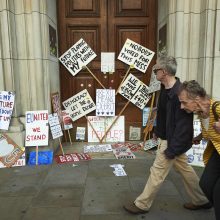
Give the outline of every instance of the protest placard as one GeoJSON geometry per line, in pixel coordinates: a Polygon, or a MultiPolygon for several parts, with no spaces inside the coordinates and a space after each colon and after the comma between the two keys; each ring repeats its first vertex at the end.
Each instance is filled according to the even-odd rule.
{"type": "MultiPolygon", "coordinates": [[[[188,163],[191,165],[195,166],[204,167],[203,156],[204,150],[205,150],[207,145],[207,141],[203,139],[202,139],[198,145],[193,144],[192,146],[186,153],[188,159],[188,163]]],[[[199,119],[195,119],[193,123],[194,131],[194,137],[198,136],[202,131],[201,124],[201,123],[199,119]]]]}
{"type": "Polygon", "coordinates": [[[60,62],[65,66],[70,73],[74,76],[81,70],[83,66],[85,66],[90,62],[97,56],[95,53],[85,41],[82,38],[78,41],[62,55],[59,58],[60,62]]]}
{"type": "MultiPolygon", "coordinates": [[[[23,148],[24,150],[24,152],[17,160],[11,167],[16,167],[25,166],[26,165],[25,152],[25,148],[23,148]]],[[[5,168],[8,166],[5,166],[0,160],[0,168],[5,168]]]]}
{"type": "Polygon", "coordinates": [[[80,140],[81,141],[85,140],[85,136],[86,128],[84,127],[77,127],[76,130],[76,140],[80,140]]]}
{"type": "Polygon", "coordinates": [[[59,138],[59,137],[63,136],[63,133],[60,125],[59,120],[57,113],[53,113],[55,114],[49,114],[48,118],[51,132],[52,134],[53,139],[59,138]]]}
{"type": "Polygon", "coordinates": [[[54,158],[57,163],[59,164],[70,163],[77,162],[83,160],[89,160],[91,159],[90,155],[89,155],[85,153],[73,153],[69,154],[61,155],[56,155],[54,158]]]}
{"type": "Polygon", "coordinates": [[[96,89],[96,116],[115,116],[115,90],[111,89],[96,89]]]}
{"type": "Polygon", "coordinates": [[[130,65],[134,66],[134,68],[144,73],[145,73],[155,53],[147,48],[129,39],[127,39],[118,57],[118,59],[127,64],[130,65]]]}
{"type": "Polygon", "coordinates": [[[135,159],[136,157],[131,151],[129,148],[125,147],[120,147],[116,148],[113,148],[113,152],[116,158],[119,159],[135,159]]]}
{"type": "Polygon", "coordinates": [[[136,127],[130,126],[129,129],[129,140],[140,140],[141,138],[141,128],[140,127],[136,127]]]}
{"type": "Polygon", "coordinates": [[[70,111],[70,116],[73,122],[85,115],[95,110],[96,108],[95,104],[92,99],[87,90],[85,89],[83,90],[72,97],[63,102],[63,104],[64,108],[70,111]]]}
{"type": "Polygon", "coordinates": [[[161,86],[161,82],[157,80],[156,76],[152,71],[151,78],[149,86],[149,93],[152,93],[157,91],[160,90],[161,86]]]}
{"type": "Polygon", "coordinates": [[[149,90],[148,86],[147,86],[136,77],[134,75],[130,74],[129,75],[122,84],[119,89],[119,93],[135,105],[141,109],[143,109],[149,100],[151,96],[149,94],[148,90],[149,90]]]}
{"type": "Polygon", "coordinates": [[[108,72],[111,73],[115,72],[115,53],[111,52],[101,52],[101,72],[106,73],[108,72]]]}
{"type": "Polygon", "coordinates": [[[15,96],[13,92],[7,91],[0,91],[0,129],[7,130],[8,130],[12,114],[14,105],[14,100],[15,96]]]}
{"type": "MultiPolygon", "coordinates": [[[[88,116],[88,126],[88,142],[100,142],[98,141],[97,134],[100,139],[104,136],[105,133],[112,124],[112,123],[117,116],[109,117],[90,116],[88,116]],[[90,126],[90,122],[91,123],[94,129],[90,126]],[[96,130],[97,135],[95,133],[96,130]]],[[[116,122],[114,124],[110,130],[109,132],[108,130],[105,140],[107,142],[124,142],[125,138],[125,131],[124,120],[124,116],[120,116],[116,122]]]]}
{"type": "Polygon", "coordinates": [[[43,110],[41,111],[27,111],[26,114],[26,132],[25,145],[28,146],[44,146],[48,145],[48,110],[43,110]]]}
{"type": "Polygon", "coordinates": [[[60,96],[58,92],[54,92],[56,93],[52,93],[51,96],[51,100],[53,113],[57,113],[57,114],[59,118],[60,123],[62,122],[61,117],[61,107],[60,96]]]}
{"type": "Polygon", "coordinates": [[[88,145],[84,146],[84,153],[88,153],[101,152],[112,152],[112,146],[109,144],[103,144],[101,145],[88,145]]]}
{"type": "Polygon", "coordinates": [[[24,147],[19,147],[10,137],[5,134],[0,134],[0,160],[3,165],[2,167],[10,167],[15,164],[18,159],[23,155],[24,151],[24,147]]]}

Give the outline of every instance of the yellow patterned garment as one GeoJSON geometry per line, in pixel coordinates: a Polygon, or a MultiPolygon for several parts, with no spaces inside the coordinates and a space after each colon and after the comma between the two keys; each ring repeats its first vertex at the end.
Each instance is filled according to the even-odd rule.
{"type": "MultiPolygon", "coordinates": [[[[203,155],[204,164],[208,164],[207,163],[215,147],[220,156],[220,134],[215,131],[213,127],[213,125],[216,121],[213,114],[212,110],[212,106],[214,102],[215,101],[211,100],[210,111],[210,113],[209,126],[207,131],[202,123],[201,122],[202,130],[202,135],[207,141],[208,139],[208,143],[203,155]]],[[[220,116],[220,105],[218,105],[216,109],[217,114],[220,116]]],[[[201,118],[200,120],[202,121],[201,118]]]]}

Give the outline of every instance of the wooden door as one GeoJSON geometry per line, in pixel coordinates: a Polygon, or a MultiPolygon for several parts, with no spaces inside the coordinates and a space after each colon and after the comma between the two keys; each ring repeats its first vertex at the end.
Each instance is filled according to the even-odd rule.
{"type": "MultiPolygon", "coordinates": [[[[156,39],[157,9],[156,0],[57,0],[58,25],[59,47],[59,56],[61,55],[81,38],[85,40],[95,52],[97,56],[88,66],[91,70],[106,88],[117,89],[129,66],[116,59],[127,38],[128,38],[156,52],[156,39]],[[114,74],[105,74],[101,73],[101,52],[115,52],[116,62],[116,70],[114,74]]],[[[91,75],[86,70],[82,70],[74,77],[70,74],[62,64],[60,64],[61,99],[63,101],[86,88],[95,102],[95,93],[96,89],[101,87],[91,75]]],[[[142,111],[131,103],[124,111],[126,128],[126,141],[128,138],[129,126],[142,126],[142,111]]],[[[145,74],[133,68],[130,72],[148,85],[150,78],[152,65],[155,63],[155,57],[145,74]]],[[[116,98],[116,114],[120,112],[127,100],[118,94],[116,98]]],[[[78,126],[86,126],[86,121],[84,117],[73,123],[78,126]]],[[[94,112],[89,115],[96,115],[94,112]]]]}

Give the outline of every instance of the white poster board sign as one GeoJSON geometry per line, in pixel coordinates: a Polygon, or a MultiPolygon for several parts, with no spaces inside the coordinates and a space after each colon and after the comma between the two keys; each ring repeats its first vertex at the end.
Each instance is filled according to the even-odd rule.
{"type": "MultiPolygon", "coordinates": [[[[111,117],[106,117],[92,116],[88,116],[88,119],[92,125],[95,130],[95,131],[92,128],[88,121],[88,142],[99,142],[99,140],[96,135],[95,132],[97,133],[100,139],[104,136],[105,133],[117,116],[111,117]]],[[[125,133],[124,116],[120,116],[118,119],[107,134],[105,139],[103,140],[106,142],[124,142],[125,140],[125,133]]]]}
{"type": "MultiPolygon", "coordinates": [[[[199,143],[201,144],[195,145],[193,143],[192,148],[190,148],[186,153],[186,154],[188,158],[188,163],[191,165],[197,166],[204,167],[203,156],[204,151],[207,145],[207,140],[206,142],[203,138],[202,141],[199,143]]],[[[199,119],[195,119],[197,120],[194,120],[194,137],[198,136],[201,132],[201,123],[199,119]]]]}
{"type": "Polygon", "coordinates": [[[86,128],[84,127],[77,127],[76,132],[76,140],[81,140],[81,141],[85,140],[85,136],[86,128]]]}
{"type": "Polygon", "coordinates": [[[157,91],[160,90],[161,86],[161,82],[157,80],[156,76],[152,71],[151,78],[149,88],[149,93],[152,93],[157,91]]]}
{"type": "Polygon", "coordinates": [[[115,90],[111,89],[96,89],[96,116],[115,116],[115,90]]]}
{"type": "Polygon", "coordinates": [[[138,78],[131,74],[129,74],[129,75],[122,84],[119,89],[119,93],[135,105],[141,109],[143,109],[149,100],[151,96],[149,94],[149,88],[141,81],[138,78]]]}
{"type": "Polygon", "coordinates": [[[26,114],[26,131],[25,146],[47,146],[48,144],[48,110],[44,110],[40,111],[27,111],[26,114]]]}
{"type": "Polygon", "coordinates": [[[63,134],[59,121],[58,114],[56,113],[52,114],[49,114],[48,118],[51,132],[52,134],[53,139],[59,138],[59,137],[63,136],[63,134]]]}
{"type": "Polygon", "coordinates": [[[105,73],[107,72],[111,73],[115,72],[115,53],[111,52],[101,52],[101,72],[105,73]]]}
{"type": "Polygon", "coordinates": [[[145,73],[155,53],[147,48],[129,39],[127,39],[118,57],[118,59],[125,63],[129,65],[133,65],[135,69],[136,69],[144,73],[145,73]]]}
{"type": "Polygon", "coordinates": [[[72,121],[76,121],[76,120],[93,111],[96,109],[95,103],[93,101],[91,97],[86,89],[83,90],[72,97],[63,102],[63,105],[65,109],[69,110],[72,121]]]}
{"type": "Polygon", "coordinates": [[[136,127],[130,126],[129,129],[129,140],[140,140],[141,138],[141,128],[140,127],[136,127]]]}
{"type": "Polygon", "coordinates": [[[13,92],[7,91],[0,91],[0,129],[7,130],[8,130],[9,124],[10,124],[11,116],[13,111],[14,103],[15,96],[13,92]]]}
{"type": "Polygon", "coordinates": [[[61,55],[59,59],[61,63],[65,66],[70,73],[74,76],[81,70],[83,66],[85,66],[90,62],[97,56],[95,53],[85,41],[82,38],[78,41],[62,55],[61,55]]]}

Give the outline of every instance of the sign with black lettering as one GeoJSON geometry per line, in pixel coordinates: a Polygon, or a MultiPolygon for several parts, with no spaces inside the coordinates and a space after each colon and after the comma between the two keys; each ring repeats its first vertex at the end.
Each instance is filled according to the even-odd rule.
{"type": "Polygon", "coordinates": [[[63,136],[63,134],[60,124],[58,116],[58,114],[56,113],[52,114],[49,114],[48,118],[51,132],[52,134],[53,139],[59,138],[59,137],[63,136]]]}
{"type": "Polygon", "coordinates": [[[26,134],[25,145],[28,146],[47,146],[48,144],[48,129],[49,131],[48,124],[48,110],[44,110],[40,111],[27,111],[26,114],[26,134]]]}
{"type": "Polygon", "coordinates": [[[65,66],[70,73],[74,76],[81,70],[83,66],[85,66],[90,62],[97,56],[95,53],[85,41],[82,38],[77,42],[62,55],[59,58],[60,62],[65,66]]]}
{"type": "Polygon", "coordinates": [[[93,101],[91,97],[86,89],[83,90],[70,98],[63,102],[63,105],[65,109],[69,110],[72,121],[76,121],[76,120],[93,111],[96,109],[95,103],[93,101]]]}
{"type": "Polygon", "coordinates": [[[125,63],[129,65],[133,65],[135,69],[137,69],[142,72],[145,73],[155,53],[147,48],[129,39],[127,39],[118,57],[118,59],[125,63]]]}
{"type": "Polygon", "coordinates": [[[141,109],[143,109],[149,100],[151,96],[149,94],[149,89],[147,85],[146,85],[136,77],[134,75],[130,74],[129,75],[126,79],[122,84],[119,89],[119,93],[135,105],[141,109]]]}
{"type": "Polygon", "coordinates": [[[96,89],[96,116],[115,116],[115,90],[111,89],[96,89]]]}
{"type": "Polygon", "coordinates": [[[15,96],[13,92],[7,91],[0,91],[0,129],[7,130],[8,130],[9,125],[10,123],[11,117],[13,110],[14,104],[14,100],[15,96]]]}

